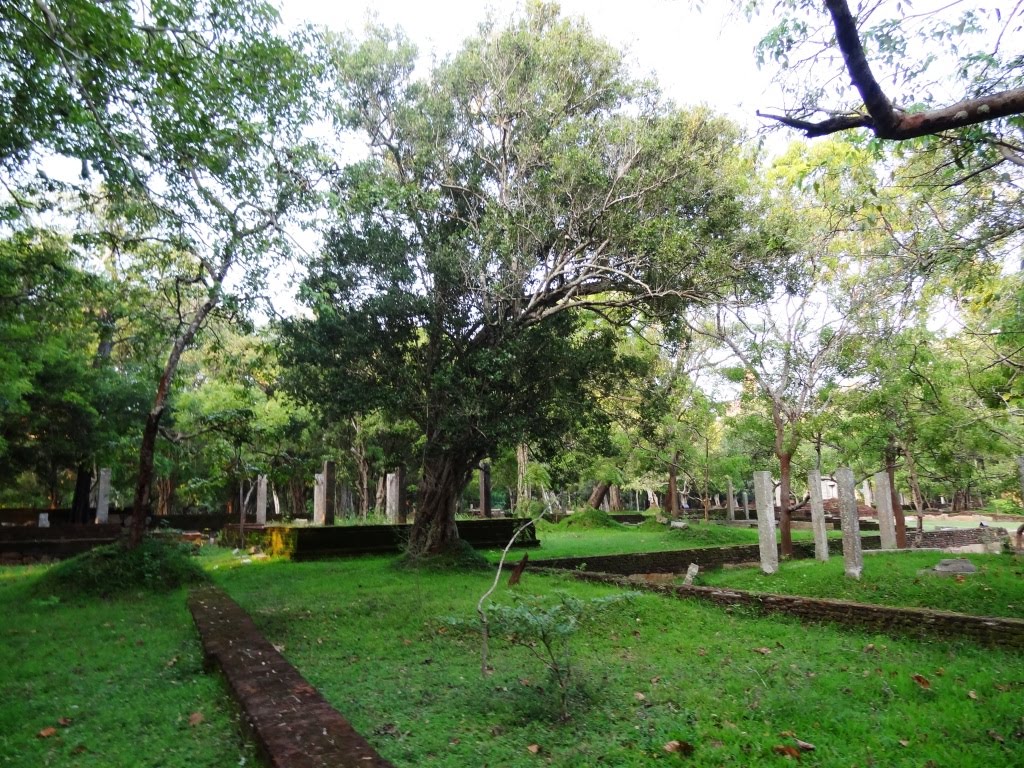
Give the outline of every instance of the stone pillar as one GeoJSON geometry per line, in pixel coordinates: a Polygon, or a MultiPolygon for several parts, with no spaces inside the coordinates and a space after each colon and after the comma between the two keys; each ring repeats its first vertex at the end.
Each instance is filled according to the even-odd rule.
{"type": "Polygon", "coordinates": [[[846,467],[836,469],[835,476],[838,487],[838,495],[841,519],[843,540],[844,565],[845,573],[847,577],[859,580],[863,569],[863,558],[861,544],[854,474],[851,469],[846,467]]]}
{"type": "Polygon", "coordinates": [[[315,476],[314,488],[313,525],[324,525],[325,517],[325,490],[324,475],[318,472],[315,476]]]}
{"type": "Polygon", "coordinates": [[[37,527],[42,528],[49,528],[50,524],[48,512],[39,513],[38,518],[37,527]]]}
{"type": "Polygon", "coordinates": [[[399,521],[399,483],[400,479],[398,471],[386,474],[386,516],[389,524],[397,524],[399,521]]]}
{"type": "Polygon", "coordinates": [[[757,512],[761,569],[766,574],[774,574],[778,569],[778,545],[776,539],[776,527],[773,503],[773,487],[774,483],[770,472],[762,471],[754,473],[754,487],[757,512]]]}
{"type": "Polygon", "coordinates": [[[743,520],[749,520],[749,495],[747,490],[742,490],[742,498],[743,520]]]}
{"type": "Polygon", "coordinates": [[[887,550],[892,550],[897,548],[894,514],[891,491],[887,472],[879,472],[874,475],[875,503],[880,530],[881,548],[887,550]]]}
{"type": "Polygon", "coordinates": [[[331,460],[326,460],[323,466],[324,488],[324,525],[333,526],[335,522],[336,510],[336,477],[335,462],[331,460]]]}
{"type": "Polygon", "coordinates": [[[815,544],[815,558],[820,561],[827,562],[829,558],[826,524],[823,503],[822,482],[820,472],[817,470],[813,470],[808,473],[808,488],[809,492],[812,528],[815,544]]]}
{"type": "Polygon", "coordinates": [[[98,482],[96,516],[95,519],[96,524],[107,524],[109,519],[109,506],[110,490],[111,468],[101,468],[99,474],[98,482]]]}
{"type": "Polygon", "coordinates": [[[258,478],[257,489],[256,512],[256,525],[265,525],[267,518],[267,477],[261,474],[258,478]]]}
{"type": "Polygon", "coordinates": [[[727,478],[727,506],[728,520],[732,521],[736,521],[736,507],[733,483],[731,478],[727,478]]]}
{"type": "Polygon", "coordinates": [[[491,493],[491,469],[489,463],[481,462],[479,472],[480,504],[481,515],[485,518],[492,518],[491,493]]]}
{"type": "Polygon", "coordinates": [[[862,484],[862,493],[864,504],[867,506],[873,506],[873,501],[871,487],[869,479],[865,479],[862,484]]]}
{"type": "MultiPolygon", "coordinates": [[[[772,484],[774,487],[773,494],[774,492],[774,506],[781,509],[782,505],[781,484],[776,486],[773,480],[772,484]]],[[[755,497],[756,495],[756,486],[755,488],[755,497]]],[[[774,509],[773,514],[774,516],[774,509]]]]}

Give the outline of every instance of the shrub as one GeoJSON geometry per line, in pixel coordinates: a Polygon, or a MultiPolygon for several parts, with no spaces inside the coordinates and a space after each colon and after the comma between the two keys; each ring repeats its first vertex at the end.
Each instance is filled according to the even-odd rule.
{"type": "Polygon", "coordinates": [[[132,594],[141,591],[157,593],[171,591],[184,585],[201,583],[207,580],[207,576],[191,556],[192,547],[176,542],[168,542],[148,537],[137,547],[131,550],[120,544],[98,547],[62,562],[47,571],[37,583],[35,589],[38,594],[60,598],[91,597],[110,598],[132,594]]]}

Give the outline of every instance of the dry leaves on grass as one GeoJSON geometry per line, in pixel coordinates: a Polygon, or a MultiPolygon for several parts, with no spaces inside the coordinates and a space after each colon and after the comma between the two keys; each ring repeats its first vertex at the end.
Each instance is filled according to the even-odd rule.
{"type": "Polygon", "coordinates": [[[918,674],[914,674],[911,679],[921,688],[926,690],[931,688],[931,684],[929,680],[922,675],[918,674]]]}
{"type": "Polygon", "coordinates": [[[798,760],[801,760],[801,754],[798,748],[788,745],[777,745],[773,747],[773,752],[780,755],[798,760]]]}
{"type": "Polygon", "coordinates": [[[188,721],[190,727],[195,727],[202,723],[205,719],[202,713],[197,711],[190,714],[188,721]]]}
{"type": "Polygon", "coordinates": [[[770,655],[772,652],[771,648],[763,647],[752,649],[754,652],[763,655],[770,655]]]}
{"type": "Polygon", "coordinates": [[[540,753],[542,749],[539,744],[532,744],[527,747],[527,749],[530,753],[535,755],[540,753]]]}
{"type": "Polygon", "coordinates": [[[37,737],[43,739],[49,738],[57,734],[57,729],[51,726],[42,729],[37,733],[37,737]]]}
{"type": "Polygon", "coordinates": [[[663,747],[665,752],[677,754],[688,757],[692,755],[695,749],[691,743],[685,741],[673,740],[666,743],[663,747]]]}

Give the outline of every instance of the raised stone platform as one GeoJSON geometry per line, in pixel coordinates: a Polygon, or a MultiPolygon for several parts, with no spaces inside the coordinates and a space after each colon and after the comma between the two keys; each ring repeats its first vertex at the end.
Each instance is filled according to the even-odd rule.
{"type": "Polygon", "coordinates": [[[212,586],[199,589],[190,594],[189,606],[200,635],[207,661],[219,665],[254,734],[272,768],[393,768],[298,672],[262,635],[245,612],[222,590],[212,586]]]}

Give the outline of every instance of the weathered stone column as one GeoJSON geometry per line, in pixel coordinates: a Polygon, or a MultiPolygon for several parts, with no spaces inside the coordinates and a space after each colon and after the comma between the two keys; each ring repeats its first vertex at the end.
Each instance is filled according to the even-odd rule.
{"type": "Polygon", "coordinates": [[[331,460],[326,460],[323,465],[324,487],[324,525],[333,526],[335,522],[336,512],[336,475],[335,462],[331,460]]]}
{"type": "Polygon", "coordinates": [[[386,475],[386,515],[388,523],[396,525],[399,521],[399,472],[393,472],[386,475]]]}
{"type": "Polygon", "coordinates": [[[742,498],[743,520],[749,520],[749,495],[747,489],[742,492],[742,498]]]}
{"type": "Polygon", "coordinates": [[[836,469],[835,476],[838,487],[838,492],[843,538],[844,568],[847,577],[859,580],[863,569],[863,558],[861,544],[854,475],[851,469],[846,467],[836,469]]]}
{"type": "Polygon", "coordinates": [[[873,506],[873,499],[870,481],[866,478],[862,484],[862,493],[864,504],[867,506],[873,506]]]}
{"type": "Polygon", "coordinates": [[[96,524],[107,524],[109,519],[109,506],[110,492],[111,468],[101,468],[99,473],[97,495],[97,503],[95,520],[96,524]]]}
{"type": "Polygon", "coordinates": [[[489,463],[481,462],[479,470],[480,508],[483,518],[492,518],[491,493],[491,469],[489,463]]]}
{"type": "Polygon", "coordinates": [[[822,484],[820,472],[817,470],[813,470],[808,473],[808,486],[810,501],[811,519],[815,545],[815,558],[820,561],[827,562],[829,558],[827,535],[822,493],[822,484]]]}
{"type": "Polygon", "coordinates": [[[887,550],[892,550],[897,548],[894,514],[891,491],[887,472],[879,472],[874,475],[875,503],[880,530],[881,548],[887,550]]]}
{"type": "Polygon", "coordinates": [[[324,475],[320,473],[315,474],[314,491],[313,520],[314,525],[324,525],[325,515],[325,490],[324,475]]]}
{"type": "Polygon", "coordinates": [[[256,525],[265,525],[267,517],[267,477],[263,475],[258,476],[256,508],[256,525]]]}
{"type": "Polygon", "coordinates": [[[776,528],[773,501],[773,487],[774,483],[770,472],[761,471],[754,473],[754,489],[757,512],[760,558],[762,571],[767,574],[774,574],[778,569],[778,545],[776,539],[776,528]]]}
{"type": "Polygon", "coordinates": [[[736,521],[736,507],[733,483],[731,477],[727,479],[727,503],[728,517],[729,521],[736,521]]]}

